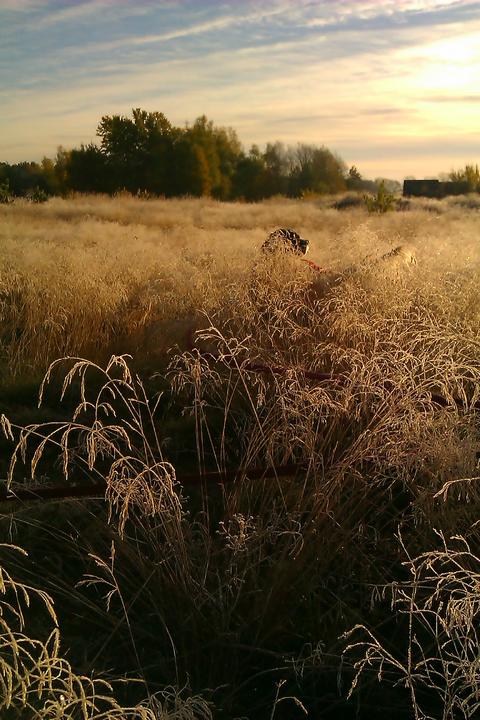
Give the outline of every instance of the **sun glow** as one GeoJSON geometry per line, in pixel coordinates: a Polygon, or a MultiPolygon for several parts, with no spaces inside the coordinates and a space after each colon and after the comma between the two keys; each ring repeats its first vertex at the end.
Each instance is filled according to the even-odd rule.
{"type": "Polygon", "coordinates": [[[415,59],[417,63],[417,70],[415,74],[415,85],[419,90],[428,91],[445,91],[453,93],[464,93],[466,88],[474,89],[480,79],[480,49],[479,36],[475,35],[465,36],[433,43],[418,49],[415,53],[415,59]]]}

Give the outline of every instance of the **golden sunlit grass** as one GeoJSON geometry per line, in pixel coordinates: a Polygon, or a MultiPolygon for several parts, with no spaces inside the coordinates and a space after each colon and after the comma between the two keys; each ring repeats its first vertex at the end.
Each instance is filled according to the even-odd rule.
{"type": "MultiPolygon", "coordinates": [[[[76,355],[54,364],[41,391],[62,418],[23,427],[3,420],[4,435],[13,436],[10,481],[14,490],[23,476],[50,476],[67,483],[103,482],[106,489],[106,504],[61,504],[53,511],[19,507],[1,531],[29,550],[33,565],[21,571],[36,588],[41,580],[64,614],[63,643],[86,677],[94,670],[140,678],[148,700],[142,706],[162,716],[151,699],[173,685],[179,717],[207,717],[211,707],[220,718],[334,716],[341,701],[349,718],[356,710],[340,699],[337,672],[343,655],[345,698],[351,680],[364,714],[404,711],[405,717],[475,717],[478,644],[472,621],[478,614],[478,489],[480,341],[478,214],[450,202],[415,201],[407,211],[372,217],[362,208],[332,210],[332,201],[296,202],[279,199],[257,205],[223,204],[201,200],[152,201],[82,197],[32,208],[20,202],[3,209],[1,278],[2,350],[6,381],[14,386],[25,373],[41,372],[59,355],[76,355]],[[281,226],[296,229],[311,242],[311,260],[330,271],[320,274],[296,257],[261,258],[259,249],[268,232],[281,226]],[[241,470],[235,482],[180,485],[176,476],[193,468],[204,470],[241,470]],[[443,538],[463,535],[461,549],[443,538]],[[274,472],[287,463],[295,466],[287,475],[274,472]],[[392,607],[382,591],[388,586],[394,593],[392,607]],[[134,360],[117,356],[108,361],[113,352],[134,354],[134,360]],[[381,689],[372,687],[380,669],[381,689]],[[353,627],[353,640],[340,638],[353,627]],[[181,353],[166,353],[176,343],[181,353]]],[[[139,698],[129,689],[128,704],[139,698]]]]}
{"type": "MultiPolygon", "coordinates": [[[[110,198],[85,196],[70,200],[54,199],[38,207],[21,201],[0,208],[0,301],[2,374],[5,382],[9,375],[39,375],[56,356],[74,354],[105,362],[112,352],[131,352],[138,362],[156,363],[170,345],[183,342],[184,327],[169,323],[194,316],[201,309],[212,315],[221,311],[235,287],[248,285],[258,257],[258,249],[270,230],[283,226],[297,229],[311,241],[311,261],[338,272],[355,263],[374,261],[398,245],[412,245],[417,253],[422,284],[434,280],[436,274],[471,275],[479,266],[478,231],[479,220],[474,212],[466,216],[461,207],[437,214],[415,209],[381,218],[368,216],[362,208],[342,213],[330,208],[331,202],[299,202],[280,199],[255,205],[219,203],[207,200],[144,201],[130,197],[110,198]]],[[[443,210],[449,205],[436,202],[443,210]]]]}

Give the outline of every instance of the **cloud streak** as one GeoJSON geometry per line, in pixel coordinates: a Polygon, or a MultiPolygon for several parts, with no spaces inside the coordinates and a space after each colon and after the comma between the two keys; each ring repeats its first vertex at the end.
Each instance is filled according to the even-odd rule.
{"type": "Polygon", "coordinates": [[[272,9],[265,9],[245,14],[226,15],[220,18],[213,19],[203,22],[176,28],[163,33],[124,37],[101,43],[92,43],[81,51],[96,52],[104,52],[119,48],[138,47],[152,44],[163,43],[184,38],[192,38],[199,35],[203,35],[223,31],[235,26],[240,26],[257,23],[286,13],[291,5],[286,3],[272,9]]]}
{"type": "Polygon", "coordinates": [[[468,104],[475,103],[473,104],[480,103],[480,94],[473,94],[469,95],[434,95],[429,97],[426,101],[436,103],[464,103],[468,104]]]}

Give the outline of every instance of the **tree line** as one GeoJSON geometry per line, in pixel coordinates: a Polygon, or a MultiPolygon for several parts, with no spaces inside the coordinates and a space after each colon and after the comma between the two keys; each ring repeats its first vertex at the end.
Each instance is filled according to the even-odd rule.
{"type": "MultiPolygon", "coordinates": [[[[248,151],[244,150],[234,129],[216,126],[204,114],[183,128],[172,125],[163,113],[146,111],[139,108],[132,110],[132,117],[117,115],[103,116],[97,128],[98,144],[90,143],[68,151],[60,147],[54,159],[44,157],[42,162],[0,163],[0,183],[16,196],[26,196],[34,190],[51,195],[65,195],[72,191],[114,194],[124,190],[130,193],[169,197],[182,196],[208,196],[223,200],[241,199],[255,201],[278,195],[297,197],[328,193],[338,193],[346,190],[375,191],[381,180],[365,180],[355,166],[348,169],[341,157],[324,146],[302,144],[292,147],[279,142],[267,143],[263,151],[255,144],[248,151]]],[[[399,183],[388,181],[391,189],[399,190],[399,183]]]]}

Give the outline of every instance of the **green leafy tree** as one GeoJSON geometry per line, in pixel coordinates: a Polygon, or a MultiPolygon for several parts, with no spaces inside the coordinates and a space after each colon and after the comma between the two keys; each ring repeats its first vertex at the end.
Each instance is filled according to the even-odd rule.
{"type": "MultiPolygon", "coordinates": [[[[176,182],[172,182],[172,166],[176,161],[175,144],[180,140],[183,133],[172,126],[164,114],[159,112],[150,112],[137,108],[132,110],[132,118],[118,115],[102,117],[97,129],[97,134],[100,138],[100,148],[105,157],[110,178],[110,184],[113,190],[126,189],[134,193],[145,191],[157,194],[171,195],[176,182]]],[[[179,156],[184,157],[183,148],[179,148],[179,156]]]]}
{"type": "Polygon", "coordinates": [[[148,112],[137,108],[132,111],[136,135],[136,143],[134,151],[136,156],[138,186],[137,190],[144,190],[156,194],[168,194],[169,188],[169,175],[172,157],[175,134],[174,129],[164,114],[159,112],[148,112]]]}
{"type": "MultiPolygon", "coordinates": [[[[346,188],[354,192],[365,191],[372,193],[376,193],[382,179],[371,180],[364,178],[356,166],[352,165],[349,169],[345,178],[346,188]]],[[[385,180],[385,185],[389,191],[396,192],[401,190],[400,184],[395,181],[385,180]]]]}
{"type": "Polygon", "coordinates": [[[2,172],[4,179],[9,181],[10,191],[15,196],[20,196],[24,197],[27,193],[37,187],[46,192],[50,192],[48,181],[41,164],[34,162],[23,162],[10,165],[5,162],[2,172]]]}
{"type": "Polygon", "coordinates": [[[202,145],[193,144],[191,147],[191,154],[192,162],[190,170],[191,174],[190,179],[191,186],[190,193],[196,196],[210,196],[212,192],[213,176],[212,178],[211,166],[207,157],[207,153],[205,149],[202,145]]]}
{"type": "Polygon", "coordinates": [[[264,156],[263,158],[258,147],[253,145],[248,155],[242,154],[237,162],[233,181],[232,194],[234,198],[241,198],[250,201],[258,201],[266,197],[265,192],[265,186],[264,182],[266,169],[264,156]]]}
{"type": "Polygon", "coordinates": [[[106,158],[99,147],[92,143],[80,146],[80,149],[73,149],[65,160],[66,164],[66,172],[67,182],[70,189],[80,192],[111,192],[115,189],[114,180],[111,175],[106,158]]]}
{"type": "Polygon", "coordinates": [[[45,185],[44,184],[43,192],[51,195],[58,194],[58,190],[57,179],[55,173],[55,164],[53,160],[45,156],[44,156],[40,164],[41,170],[45,185]]]}
{"type": "Polygon", "coordinates": [[[132,120],[123,116],[103,116],[96,131],[101,140],[101,150],[105,157],[112,185],[113,190],[126,189],[136,193],[142,186],[140,175],[141,165],[139,150],[139,134],[132,120]]]}
{"type": "Polygon", "coordinates": [[[201,177],[194,180],[195,188],[200,183],[204,189],[202,194],[211,195],[220,199],[226,199],[231,195],[233,178],[237,163],[241,155],[241,145],[234,130],[230,128],[218,128],[204,115],[196,119],[192,126],[186,128],[185,139],[197,148],[201,148],[202,152],[195,151],[197,160],[196,164],[197,170],[201,173],[201,177]]]}
{"type": "Polygon", "coordinates": [[[265,170],[263,182],[263,196],[266,197],[279,194],[287,194],[288,190],[289,177],[292,167],[292,153],[287,150],[283,144],[279,142],[267,143],[263,157],[265,165],[265,170]]]}
{"type": "Polygon", "coordinates": [[[297,148],[294,167],[290,175],[290,195],[300,196],[306,192],[321,193],[337,193],[346,189],[345,176],[346,166],[342,159],[324,147],[317,147],[312,145],[300,144],[297,148]]]}
{"type": "Polygon", "coordinates": [[[71,190],[83,192],[114,192],[125,189],[135,194],[144,193],[169,197],[181,195],[210,196],[224,200],[235,198],[258,200],[278,194],[298,197],[310,193],[337,193],[354,183],[361,183],[364,190],[370,181],[363,180],[354,165],[347,175],[344,160],[326,148],[303,144],[296,148],[286,147],[281,142],[267,143],[264,152],[255,146],[245,153],[234,129],[227,127],[218,127],[203,114],[192,123],[182,128],[173,126],[163,113],[134,108],[131,117],[120,115],[104,115],[97,126],[98,144],[90,143],[71,150],[59,147],[55,159],[43,158],[41,163],[20,163],[16,165],[0,164],[0,182],[8,180],[13,194],[24,196],[35,189],[49,194],[64,194],[71,190]]]}
{"type": "Polygon", "coordinates": [[[347,189],[352,190],[359,190],[363,189],[363,183],[364,181],[361,174],[355,165],[352,165],[349,170],[347,175],[346,182],[347,189]]]}
{"type": "Polygon", "coordinates": [[[220,174],[219,175],[217,184],[212,189],[213,196],[219,199],[227,199],[231,197],[232,191],[233,178],[237,164],[242,152],[242,147],[235,130],[231,128],[215,127],[214,132],[216,149],[220,174]]]}
{"type": "Polygon", "coordinates": [[[175,142],[173,150],[173,159],[168,196],[201,196],[210,194],[212,185],[209,165],[203,148],[199,145],[193,144],[183,133],[175,142]]]}
{"type": "Polygon", "coordinates": [[[68,170],[70,161],[71,151],[66,150],[62,146],[58,146],[54,164],[54,169],[56,181],[57,192],[62,195],[66,194],[70,188],[69,181],[68,170]]]}

